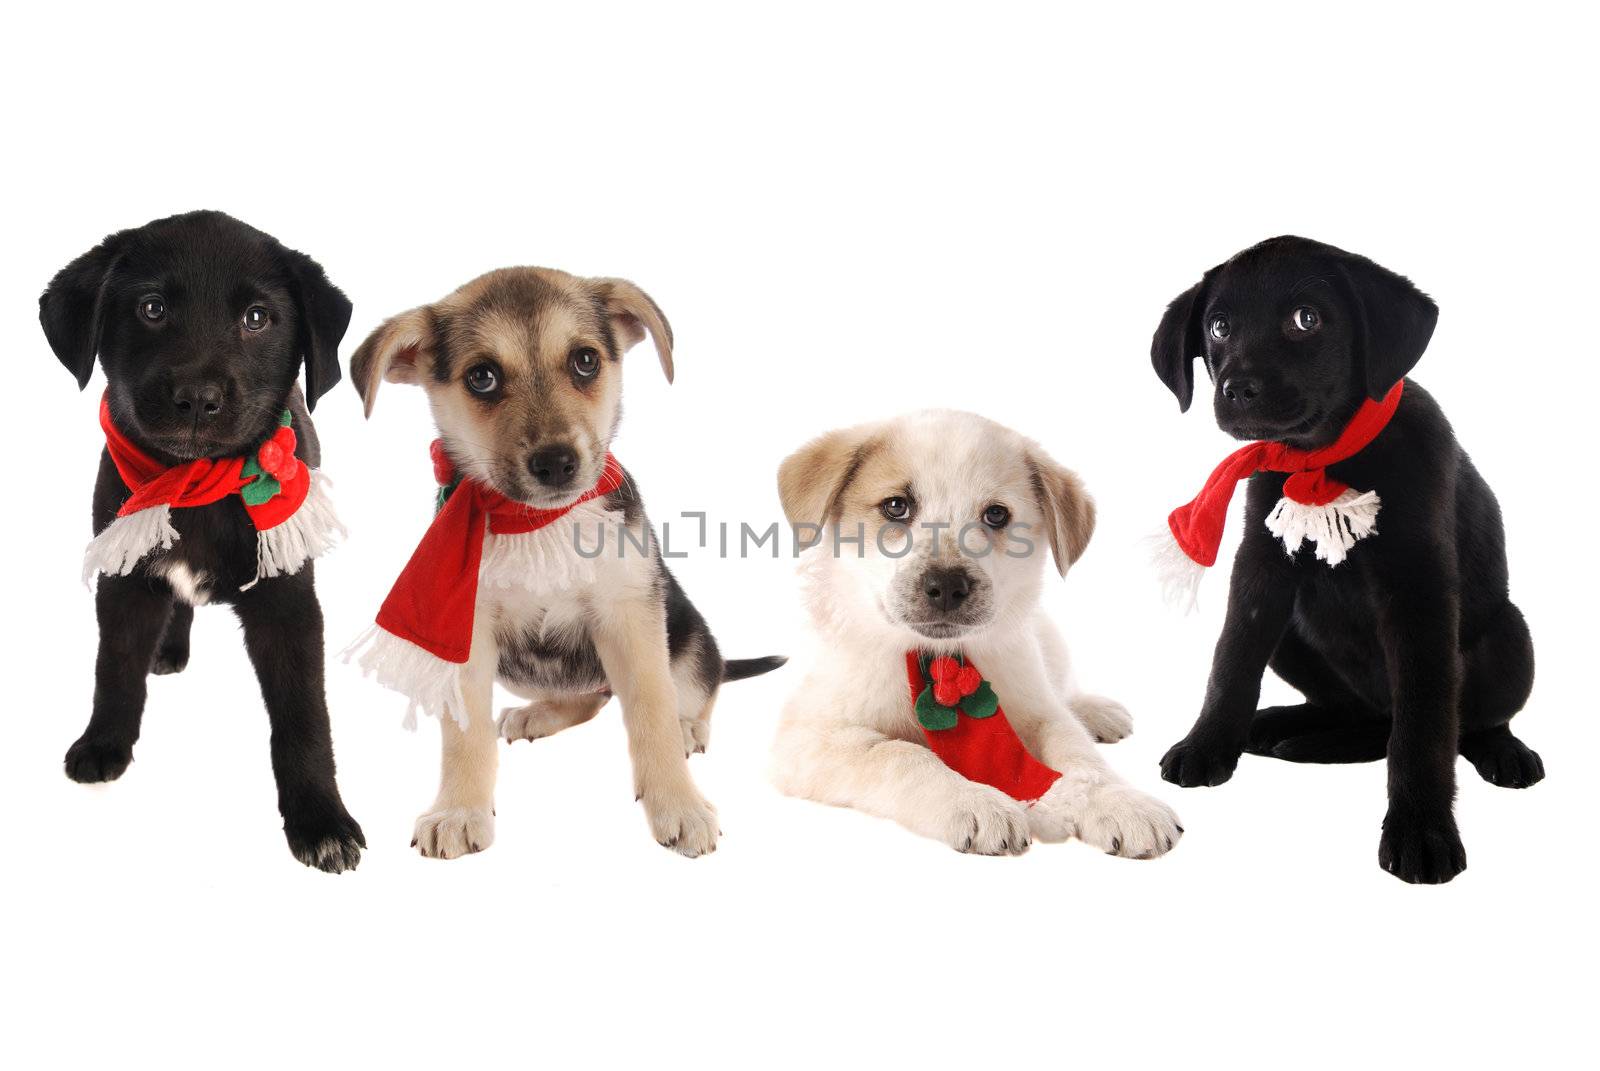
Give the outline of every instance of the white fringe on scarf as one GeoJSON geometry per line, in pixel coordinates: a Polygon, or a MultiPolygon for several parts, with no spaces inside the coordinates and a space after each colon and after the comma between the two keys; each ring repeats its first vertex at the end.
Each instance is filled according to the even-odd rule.
{"type": "Polygon", "coordinates": [[[354,662],[365,676],[371,676],[381,685],[406,697],[409,701],[403,723],[404,728],[415,731],[418,725],[417,711],[443,719],[451,716],[463,733],[468,728],[468,718],[461,677],[464,666],[446,661],[410,642],[388,632],[374,624],[341,653],[344,662],[354,662]]]}
{"type": "MultiPolygon", "coordinates": [[[[260,578],[294,574],[308,561],[326,552],[347,532],[335,514],[327,489],[332,482],[315,469],[310,475],[310,487],[305,501],[287,520],[272,529],[257,533],[257,579],[244,587],[248,589],[260,578]]],[[[180,536],[171,522],[171,507],[165,503],[115,519],[89,543],[84,556],[83,581],[88,585],[96,574],[127,575],[151,552],[170,549],[180,536]]]]}
{"type": "Polygon", "coordinates": [[[256,579],[295,574],[306,562],[324,554],[349,533],[336,516],[327,488],[333,483],[318,470],[310,472],[310,487],[306,498],[295,512],[282,523],[268,530],[257,532],[258,554],[256,579]]]}
{"type": "Polygon", "coordinates": [[[1163,591],[1164,601],[1170,606],[1178,608],[1185,614],[1195,611],[1198,605],[1198,591],[1208,568],[1188,557],[1169,530],[1148,537],[1147,542],[1163,591]]]}
{"type": "MultiPolygon", "coordinates": [[[[599,499],[577,508],[542,529],[527,533],[507,535],[487,534],[479,571],[479,589],[515,590],[549,595],[594,583],[599,556],[617,554],[622,520],[599,499]]],[[[469,724],[462,685],[463,665],[448,662],[374,624],[342,653],[343,661],[355,663],[363,674],[410,700],[403,723],[408,731],[418,728],[417,711],[442,719],[450,716],[464,732],[469,724]]],[[[621,551],[628,554],[642,553],[631,543],[621,551]]]]}
{"type": "Polygon", "coordinates": [[[1266,519],[1266,527],[1281,540],[1290,556],[1295,554],[1307,539],[1315,545],[1315,556],[1331,566],[1339,565],[1358,541],[1374,533],[1381,503],[1377,492],[1348,489],[1334,501],[1322,506],[1305,505],[1283,497],[1266,519]]]}

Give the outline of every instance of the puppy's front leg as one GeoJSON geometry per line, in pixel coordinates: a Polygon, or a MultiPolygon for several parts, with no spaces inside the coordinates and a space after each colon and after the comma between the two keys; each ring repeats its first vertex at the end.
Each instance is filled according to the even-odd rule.
{"type": "Polygon", "coordinates": [[[895,821],[915,834],[942,841],[959,851],[986,855],[1021,854],[1031,843],[1026,808],[997,789],[963,778],[923,744],[891,738],[867,726],[791,716],[781,725],[775,747],[775,773],[780,789],[790,795],[854,809],[895,821]]]}
{"type": "Polygon", "coordinates": [[[1388,806],[1379,847],[1379,865],[1407,883],[1445,883],[1466,868],[1466,856],[1453,814],[1461,680],[1459,649],[1459,590],[1453,546],[1400,545],[1405,526],[1392,525],[1384,555],[1373,568],[1374,601],[1379,607],[1380,636],[1389,670],[1394,717],[1388,747],[1388,806]]]}
{"type": "Polygon", "coordinates": [[[1086,726],[1055,692],[1055,684],[1024,647],[988,654],[979,663],[992,671],[1010,722],[1032,754],[1062,775],[1029,811],[1033,834],[1043,841],[1058,841],[1074,836],[1109,853],[1137,859],[1157,858],[1173,848],[1184,833],[1175,813],[1166,804],[1124,783],[1104,762],[1086,726]]]}
{"type": "Polygon", "coordinates": [[[1269,501],[1276,492],[1259,491],[1253,482],[1245,522],[1246,535],[1235,558],[1225,622],[1214,651],[1213,662],[1201,713],[1186,737],[1168,750],[1160,762],[1163,779],[1184,787],[1217,786],[1231,779],[1245,745],[1260,696],[1262,677],[1293,612],[1296,582],[1292,561],[1263,524],[1269,501]]]}
{"type": "Polygon", "coordinates": [[[140,576],[100,576],[96,593],[96,608],[99,632],[92,714],[86,729],[66,753],[64,764],[66,774],[71,780],[87,783],[110,781],[121,777],[132,760],[132,749],[139,736],[146,695],[146,682],[159,638],[173,612],[173,597],[165,584],[140,576]]]}
{"type": "Polygon", "coordinates": [[[300,574],[263,581],[241,594],[234,609],[243,627],[246,648],[256,672],[271,725],[270,748],[286,838],[294,855],[303,863],[334,874],[356,867],[366,842],[360,827],[344,808],[336,782],[330,726],[324,691],[323,618],[313,585],[311,566],[307,566],[300,574]]]}
{"type": "Polygon", "coordinates": [[[449,859],[483,850],[493,843],[495,822],[494,797],[498,760],[498,733],[492,713],[493,686],[499,651],[489,622],[492,617],[481,605],[476,614],[469,661],[462,667],[462,690],[466,705],[467,724],[463,730],[453,715],[444,717],[441,724],[441,781],[434,805],[416,821],[412,843],[424,856],[449,859]]]}
{"type": "Polygon", "coordinates": [[[618,696],[629,741],[636,795],[642,802],[657,842],[693,858],[715,850],[720,832],[716,811],[700,794],[689,775],[671,670],[664,609],[653,594],[640,594],[597,607],[593,640],[612,691],[618,696]]]}

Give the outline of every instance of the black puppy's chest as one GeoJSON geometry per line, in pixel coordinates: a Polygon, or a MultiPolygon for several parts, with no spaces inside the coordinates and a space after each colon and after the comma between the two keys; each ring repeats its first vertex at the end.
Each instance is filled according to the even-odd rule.
{"type": "MultiPolygon", "coordinates": [[[[1375,548],[1357,546],[1347,561],[1331,567],[1314,559],[1302,565],[1290,627],[1311,647],[1322,654],[1347,685],[1371,705],[1380,709],[1388,706],[1387,662],[1379,637],[1379,623],[1357,552],[1371,553],[1375,548]]],[[[1310,552],[1302,549],[1301,557],[1311,559],[1310,552]]]]}
{"type": "Polygon", "coordinates": [[[177,596],[193,605],[232,601],[240,589],[256,580],[257,558],[255,531],[238,497],[231,497],[207,506],[173,510],[172,523],[179,536],[171,548],[154,552],[138,567],[141,572],[166,580],[177,596]]]}

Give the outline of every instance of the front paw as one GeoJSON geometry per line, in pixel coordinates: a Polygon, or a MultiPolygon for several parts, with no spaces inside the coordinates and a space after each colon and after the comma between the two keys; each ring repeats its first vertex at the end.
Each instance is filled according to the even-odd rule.
{"type": "Polygon", "coordinates": [[[1152,859],[1163,855],[1176,845],[1184,831],[1172,809],[1163,802],[1125,785],[1113,784],[1099,787],[1090,793],[1077,816],[1077,832],[1080,839],[1113,855],[1135,859],[1152,859]]]}
{"type": "Polygon", "coordinates": [[[1466,854],[1452,815],[1429,818],[1391,808],[1384,820],[1379,849],[1380,867],[1407,883],[1435,884],[1448,882],[1467,867],[1466,854]]]}
{"type": "Polygon", "coordinates": [[[693,858],[714,852],[721,832],[715,808],[701,797],[692,787],[673,794],[658,796],[646,791],[641,797],[653,835],[657,842],[689,858],[693,858]]]}
{"type": "Polygon", "coordinates": [[[1071,700],[1070,706],[1073,713],[1099,743],[1114,743],[1130,735],[1133,731],[1132,717],[1123,705],[1108,698],[1090,695],[1079,695],[1071,700]]]}
{"type": "Polygon", "coordinates": [[[943,833],[944,841],[959,852],[992,856],[1005,855],[1019,855],[1028,850],[1031,840],[1027,808],[1006,794],[990,786],[974,784],[953,809],[943,833]]]}
{"type": "Polygon", "coordinates": [[[292,854],[304,865],[333,874],[356,869],[366,842],[360,826],[341,807],[336,814],[313,820],[285,820],[285,835],[292,854]]]}
{"type": "Polygon", "coordinates": [[[1216,786],[1224,783],[1232,777],[1242,752],[1242,747],[1221,745],[1190,736],[1179,742],[1167,751],[1161,761],[1162,779],[1183,787],[1216,786]]]}
{"type": "Polygon", "coordinates": [[[492,810],[483,808],[451,807],[423,814],[416,820],[412,844],[424,857],[450,859],[484,850],[494,842],[494,815],[492,810]]]}
{"type": "Polygon", "coordinates": [[[84,736],[71,745],[64,758],[65,773],[71,780],[81,783],[98,783],[116,780],[124,773],[132,760],[132,745],[125,742],[97,740],[84,736]]]}

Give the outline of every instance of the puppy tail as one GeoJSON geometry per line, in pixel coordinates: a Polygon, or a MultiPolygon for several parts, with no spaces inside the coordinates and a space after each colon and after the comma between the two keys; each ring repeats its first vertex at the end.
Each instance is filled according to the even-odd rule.
{"type": "Polygon", "coordinates": [[[726,682],[736,681],[761,675],[775,670],[786,664],[788,657],[775,655],[757,658],[725,660],[724,664],[722,680],[726,682]]]}

